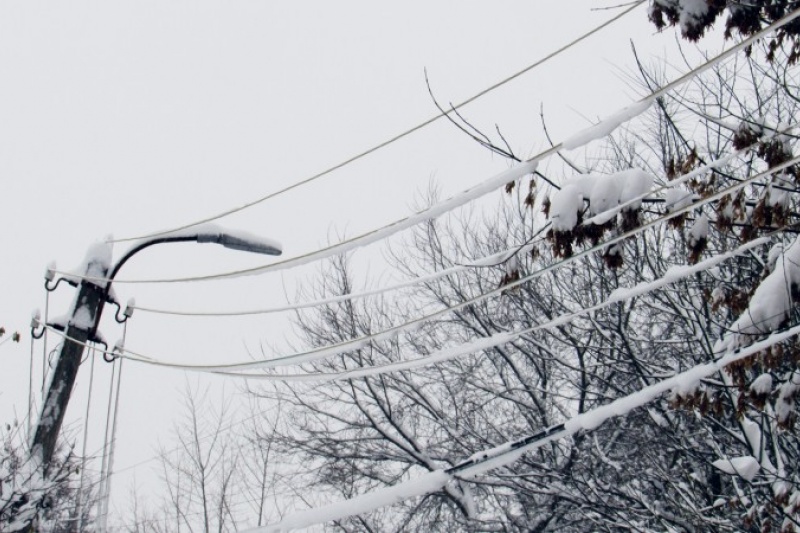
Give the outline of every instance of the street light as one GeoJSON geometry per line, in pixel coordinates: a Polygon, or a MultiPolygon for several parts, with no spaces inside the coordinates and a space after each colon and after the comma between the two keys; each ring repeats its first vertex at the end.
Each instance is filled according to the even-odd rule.
{"type": "Polygon", "coordinates": [[[70,319],[65,328],[65,336],[50,383],[31,446],[31,457],[39,456],[44,469],[48,469],[54,452],[57,438],[72,391],[86,342],[95,338],[105,302],[113,302],[109,295],[112,281],[122,266],[135,254],[145,248],[158,244],[180,242],[215,243],[236,250],[268,255],[280,255],[283,251],[278,243],[243,233],[233,233],[214,226],[206,225],[187,231],[161,236],[143,241],[135,245],[111,267],[110,243],[97,244],[88,251],[77,295],[71,309],[70,319]]]}

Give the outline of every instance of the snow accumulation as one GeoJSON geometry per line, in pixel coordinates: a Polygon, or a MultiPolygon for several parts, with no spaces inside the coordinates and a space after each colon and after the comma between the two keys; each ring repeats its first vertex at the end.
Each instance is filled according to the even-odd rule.
{"type": "Polygon", "coordinates": [[[85,306],[81,306],[74,312],[69,322],[69,325],[74,326],[82,330],[89,331],[94,325],[94,315],[90,309],[85,306]]]}
{"type": "Polygon", "coordinates": [[[561,143],[562,148],[568,150],[573,150],[583,146],[594,140],[601,139],[611,134],[616,128],[638,116],[647,110],[653,102],[653,98],[647,98],[623,109],[604,119],[598,123],[568,138],[561,143]]]}
{"type": "Polygon", "coordinates": [[[683,187],[674,187],[667,190],[665,197],[665,206],[669,212],[672,212],[680,210],[692,204],[696,199],[695,195],[683,187]]]}
{"type": "Polygon", "coordinates": [[[743,456],[729,459],[720,459],[713,462],[712,465],[723,472],[730,475],[738,475],[747,481],[752,481],[755,477],[760,469],[760,464],[753,456],[743,456]]]}
{"type": "MultiPolygon", "coordinates": [[[[602,309],[611,305],[649,292],[713,267],[727,260],[747,252],[768,242],[768,237],[761,237],[726,253],[710,257],[694,265],[671,267],[663,277],[650,282],[643,282],[629,288],[619,288],[612,292],[606,300],[594,306],[571,313],[564,314],[530,328],[497,334],[468,343],[435,352],[426,357],[335,373],[272,374],[250,374],[232,373],[226,375],[265,380],[311,382],[359,378],[421,367],[449,360],[510,342],[526,334],[555,327],[569,322],[580,316],[602,309]]],[[[282,358],[265,361],[257,361],[243,365],[228,365],[213,367],[214,372],[223,372],[227,370],[279,366],[280,361],[284,364],[291,364],[298,361],[294,356],[286,356],[282,358]]],[[[333,347],[317,352],[298,354],[305,362],[335,353],[341,353],[353,348],[344,348],[340,345],[337,352],[332,352],[333,347]]],[[[212,370],[212,367],[204,367],[203,370],[212,370]]]]}
{"type": "MultiPolygon", "coordinates": [[[[68,280],[77,284],[84,279],[90,280],[96,285],[104,287],[106,282],[106,277],[111,266],[113,250],[113,245],[108,236],[107,240],[94,243],[89,247],[81,264],[75,269],[63,276],[68,280]]],[[[51,262],[47,267],[46,277],[51,271],[55,272],[55,263],[51,262]]]]}
{"type": "Polygon", "coordinates": [[[583,175],[572,177],[565,181],[561,189],[551,197],[550,216],[554,231],[571,231],[578,222],[578,213],[582,211],[584,199],[590,201],[590,213],[595,216],[589,221],[595,224],[602,224],[613,218],[617,213],[616,207],[623,206],[625,210],[635,210],[640,207],[642,198],[651,190],[654,180],[653,176],[639,169],[631,169],[609,175],[583,175]]]}
{"type": "MultiPolygon", "coordinates": [[[[271,248],[282,252],[282,244],[275,240],[257,235],[246,231],[230,229],[213,223],[205,223],[163,234],[159,238],[182,237],[191,237],[195,236],[206,237],[212,237],[227,236],[244,243],[251,244],[263,248],[271,248]]],[[[134,243],[134,247],[152,239],[144,239],[134,243]]]]}
{"type": "Polygon", "coordinates": [[[689,245],[693,247],[697,245],[700,242],[707,239],[709,231],[709,218],[703,213],[695,222],[690,229],[688,233],[688,237],[689,245]]]}
{"type": "Polygon", "coordinates": [[[755,394],[760,395],[767,395],[772,392],[773,384],[773,379],[771,375],[767,373],[764,373],[759,376],[751,383],[750,387],[750,391],[755,394]]]}
{"type": "Polygon", "coordinates": [[[349,500],[334,503],[329,505],[296,513],[285,518],[279,523],[265,527],[249,529],[244,533],[280,533],[308,527],[315,524],[341,519],[351,516],[365,513],[381,507],[388,506],[418,496],[441,490],[452,477],[439,469],[428,473],[412,481],[373,491],[349,500]]]}
{"type": "MultiPolygon", "coordinates": [[[[600,407],[574,416],[563,424],[545,432],[542,437],[524,445],[514,446],[521,441],[513,441],[485,451],[486,459],[482,458],[480,452],[469,459],[478,462],[458,472],[466,478],[475,477],[486,471],[513,463],[524,453],[535,449],[553,440],[585,430],[593,430],[609,418],[625,415],[634,409],[644,406],[655,398],[686,383],[694,383],[715,373],[731,363],[739,361],[771,346],[800,334],[800,326],[775,334],[740,351],[726,353],[714,362],[700,365],[600,407]]],[[[368,512],[414,497],[441,490],[451,478],[444,470],[437,470],[394,486],[371,492],[358,497],[290,515],[279,523],[261,528],[250,529],[248,533],[271,533],[284,532],[368,512]]],[[[753,458],[725,459],[715,462],[714,466],[723,471],[739,475],[746,479],[753,479],[760,469],[760,464],[753,458]]],[[[760,449],[760,430],[757,435],[749,424],[744,427],[749,443],[759,440],[753,449],[760,449]]],[[[800,387],[800,377],[795,385],[800,387]]]]}
{"type": "Polygon", "coordinates": [[[800,284],[800,238],[796,238],[789,246],[776,262],[774,269],[760,284],[753,295],[747,308],[730,328],[730,332],[717,343],[716,351],[725,351],[746,345],[752,340],[754,335],[759,335],[771,332],[778,328],[784,321],[793,307],[792,296],[792,290],[800,284]]]}
{"type": "Polygon", "coordinates": [[[771,207],[779,207],[784,208],[788,207],[791,199],[788,191],[783,189],[792,188],[790,178],[786,173],[782,173],[773,177],[766,190],[766,194],[768,199],[768,205],[771,207]]]}
{"type": "Polygon", "coordinates": [[[792,375],[791,378],[778,387],[778,400],[775,404],[775,413],[778,421],[782,423],[787,421],[793,411],[795,403],[793,398],[800,392],[800,371],[795,370],[792,375]]]}
{"type": "Polygon", "coordinates": [[[784,247],[783,243],[777,243],[771,247],[768,253],[767,267],[769,271],[773,271],[781,258],[784,251],[784,247]]]}
{"type": "Polygon", "coordinates": [[[700,25],[702,20],[708,12],[709,8],[707,0],[680,0],[680,7],[681,7],[679,23],[683,32],[686,33],[690,31],[693,27],[700,25]]]}
{"type": "Polygon", "coordinates": [[[549,215],[552,223],[553,230],[558,231],[569,231],[573,229],[577,223],[578,219],[578,213],[583,209],[584,194],[580,187],[575,183],[567,182],[562,187],[551,199],[549,215]]]}

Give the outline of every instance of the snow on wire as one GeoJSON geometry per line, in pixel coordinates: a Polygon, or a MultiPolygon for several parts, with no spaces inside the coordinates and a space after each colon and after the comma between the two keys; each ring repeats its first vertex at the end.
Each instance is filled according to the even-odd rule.
{"type": "MultiPolygon", "coordinates": [[[[547,265],[518,280],[502,286],[455,305],[373,334],[316,349],[259,361],[250,361],[219,365],[194,365],[171,363],[155,358],[148,358],[147,363],[162,366],[176,368],[215,372],[261,368],[268,368],[306,363],[367,346],[371,342],[378,342],[390,339],[403,332],[412,331],[427,321],[473,304],[530,281],[590,254],[616,244],[658,225],[742,189],[751,183],[800,162],[800,155],[777,166],[735,183],[727,188],[649,221],[629,231],[621,233],[603,242],[575,253],[570,257],[547,265]]],[[[145,357],[126,348],[125,356],[138,360],[145,357]]]]}
{"type": "Polygon", "coordinates": [[[497,447],[476,454],[459,464],[449,468],[431,471],[419,477],[388,487],[376,490],[351,499],[296,513],[285,518],[281,522],[264,527],[249,529],[245,533],[272,533],[285,532],[373,511],[383,507],[438,491],[453,479],[474,479],[488,471],[512,464],[525,453],[536,449],[551,441],[576,434],[582,431],[591,431],[609,419],[626,415],[633,410],[647,404],[663,394],[674,390],[683,391],[692,389],[700,380],[723,370],[725,366],[744,359],[772,346],[800,334],[800,325],[775,334],[742,350],[725,352],[713,362],[697,365],[685,371],[604,405],[574,416],[564,422],[550,427],[534,435],[511,441],[497,447]]]}
{"type": "MultiPolygon", "coordinates": [[[[559,143],[521,163],[435,205],[337,244],[285,260],[250,268],[214,274],[177,278],[116,280],[115,283],[169,283],[206,281],[267,273],[296,267],[352,251],[356,249],[385,239],[401,231],[436,218],[488,194],[506,184],[534,172],[539,162],[557,153],[564,148],[563,143],[559,143]]],[[[620,126],[624,121],[634,119],[635,112],[642,113],[658,98],[695,77],[708,69],[800,16],[800,8],[784,17],[660,88],[633,104],[609,117],[610,125],[620,126]]],[[[608,127],[601,127],[600,122],[571,137],[571,149],[606,135],[608,127]]],[[[101,279],[92,279],[96,282],[105,281],[101,279]]]]}
{"type": "MultiPolygon", "coordinates": [[[[384,287],[325,298],[291,303],[281,306],[263,308],[223,311],[203,311],[172,309],[165,309],[134,305],[129,306],[136,310],[158,314],[201,317],[224,316],[242,316],[293,311],[321,306],[369,297],[433,281],[446,276],[460,273],[473,268],[483,268],[500,264],[515,255],[525,254],[535,246],[535,242],[530,242],[473,260],[469,264],[458,265],[422,276],[406,280],[384,287]]],[[[635,196],[620,194],[619,204],[583,221],[579,225],[602,224],[610,220],[620,212],[627,209],[637,209],[643,200],[653,197],[665,191],[670,195],[670,191],[680,185],[696,178],[709,171],[722,167],[738,156],[748,152],[752,148],[743,148],[703,165],[680,177],[652,190],[645,191],[635,196]]],[[[629,174],[633,176],[640,175],[641,170],[634,168],[617,174],[619,178],[624,178],[629,174]]],[[[787,131],[796,127],[800,124],[793,124],[780,131],[787,131]]],[[[550,225],[545,225],[540,231],[547,229],[550,225]]],[[[596,176],[602,178],[608,178],[613,176],[596,176]]],[[[781,133],[775,128],[774,133],[781,133]]]]}
{"type": "Polygon", "coordinates": [[[447,111],[433,116],[417,125],[386,140],[327,169],[284,188],[273,192],[242,205],[205,218],[200,220],[167,230],[134,237],[129,237],[113,240],[113,242],[123,242],[158,237],[177,231],[187,229],[208,222],[212,222],[262,203],[299,187],[305,185],[334,172],[401,139],[414,133],[467,105],[528,72],[546,63],[619,20],[643,4],[647,0],[638,0],[626,9],[587,31],[571,41],[520,70],[495,83],[466,99],[454,105],[447,111]]]}

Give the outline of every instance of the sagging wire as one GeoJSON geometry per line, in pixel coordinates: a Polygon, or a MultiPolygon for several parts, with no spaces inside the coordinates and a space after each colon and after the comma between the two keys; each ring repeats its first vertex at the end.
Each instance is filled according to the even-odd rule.
{"type": "MultiPolygon", "coordinates": [[[[100,508],[98,511],[98,519],[102,519],[102,498],[105,493],[105,487],[107,480],[107,473],[110,429],[112,425],[111,420],[113,409],[114,388],[117,364],[116,359],[113,359],[110,385],[107,404],[107,408],[101,464],[99,486],[99,501],[100,508]]],[[[97,529],[102,533],[105,533],[101,526],[97,529]]]]}
{"type": "MultiPolygon", "coordinates": [[[[459,273],[470,268],[481,268],[499,266],[515,255],[524,254],[540,241],[539,235],[549,227],[549,222],[539,229],[529,242],[518,245],[513,248],[474,260],[472,263],[462,264],[427,275],[398,283],[387,287],[312,301],[296,303],[278,307],[223,312],[215,311],[204,312],[200,311],[168,310],[134,305],[135,309],[153,313],[182,316],[240,316],[275,313],[325,305],[371,296],[436,280],[441,277],[459,273]]],[[[749,152],[753,148],[747,147],[733,152],[699,167],[686,174],[652,190],[636,196],[593,217],[584,220],[581,225],[597,223],[617,214],[626,208],[698,177],[706,172],[713,171],[727,164],[735,158],[749,152]]],[[[789,129],[797,127],[800,123],[786,127],[789,129]]]]}
{"type": "Polygon", "coordinates": [[[469,481],[486,472],[515,462],[525,453],[536,449],[551,441],[582,432],[592,431],[609,419],[625,416],[634,409],[646,405],[665,393],[683,387],[686,383],[706,378],[732,364],[800,334],[800,325],[773,335],[744,349],[721,353],[713,362],[696,365],[687,370],[606,404],[573,416],[561,423],[550,426],[538,432],[477,453],[454,466],[429,472],[420,477],[387,487],[372,490],[349,500],[349,506],[338,502],[296,513],[282,519],[278,524],[246,530],[250,533],[268,533],[309,527],[315,524],[347,518],[354,513],[350,509],[357,508],[359,513],[365,513],[415,497],[423,496],[440,490],[452,479],[469,481]]]}
{"type": "MultiPolygon", "coordinates": [[[[691,266],[685,266],[678,272],[673,272],[651,282],[640,284],[628,289],[621,295],[609,298],[591,307],[556,317],[545,323],[521,330],[501,333],[456,347],[439,351],[420,359],[378,365],[334,373],[278,374],[252,374],[216,371],[184,365],[155,364],[209,372],[229,377],[278,381],[328,381],[342,379],[354,379],[397,371],[408,370],[448,360],[468,353],[472,353],[516,340],[522,336],[538,330],[548,329],[568,323],[579,317],[631,298],[641,296],[666,285],[715,267],[724,261],[748,252],[757,247],[767,244],[771,237],[779,234],[783,229],[779,229],[742,245],[736,249],[710,258],[691,266]]],[[[140,354],[126,350],[123,357],[145,362],[140,354]]]]}
{"type": "Polygon", "coordinates": [[[122,375],[124,358],[118,356],[124,351],[127,332],[127,319],[132,315],[132,311],[127,308],[123,319],[119,322],[123,324],[122,340],[118,341],[111,352],[104,350],[103,356],[106,361],[112,363],[112,374],[106,418],[106,424],[102,456],[100,479],[98,519],[99,523],[98,530],[102,533],[107,532],[107,524],[110,493],[110,484],[113,467],[114,455],[116,444],[122,375]]]}
{"type": "MultiPolygon", "coordinates": [[[[134,237],[129,237],[112,240],[111,242],[124,242],[157,237],[205,223],[214,221],[249,208],[259,204],[323,177],[383,148],[447,116],[448,112],[442,112],[403,132],[325,170],[286,187],[240,206],[203,219],[167,230],[134,237]]],[[[638,0],[628,8],[588,31],[540,59],[511,75],[457,104],[451,106],[453,112],[465,106],[530,71],[542,65],[616,22],[631,12],[640,5],[644,4],[646,0],[638,0]]]]}
{"type": "MultiPolygon", "coordinates": [[[[645,111],[656,100],[767,35],[800,17],[800,10],[795,10],[779,20],[722,52],[614,114],[511,168],[453,196],[437,204],[337,244],[281,261],[255,267],[214,274],[176,278],[132,279],[115,280],[115,283],[170,283],[207,281],[259,274],[291,268],[327,258],[383,240],[399,232],[442,215],[490,193],[499,187],[534,172],[539,162],[546,159],[564,149],[575,149],[585,145],[595,139],[607,136],[611,131],[645,111]]],[[[78,276],[96,283],[107,283],[109,279],[86,276],[78,276]]]]}
{"type": "MultiPolygon", "coordinates": [[[[675,209],[657,218],[644,223],[635,228],[611,237],[605,241],[575,253],[571,256],[549,264],[519,279],[460,303],[370,335],[307,351],[255,362],[251,361],[222,365],[191,365],[174,363],[148,358],[148,362],[155,365],[177,368],[211,371],[242,370],[252,368],[267,368],[308,362],[362,347],[368,343],[394,337],[400,333],[418,327],[423,323],[437,317],[463,308],[528,282],[597,251],[605,250],[612,246],[660,224],[731,194],[760,179],[778,173],[782,170],[800,162],[800,155],[788,161],[735,183],[726,188],[702,198],[679,209],[675,209]]],[[[142,354],[127,350],[127,354],[133,358],[145,358],[142,354]]]]}

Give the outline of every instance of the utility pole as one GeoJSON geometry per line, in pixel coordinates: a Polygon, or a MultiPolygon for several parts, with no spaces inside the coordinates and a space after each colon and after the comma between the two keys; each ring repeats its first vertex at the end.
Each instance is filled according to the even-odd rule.
{"type": "MultiPolygon", "coordinates": [[[[97,342],[97,332],[105,302],[115,303],[109,294],[113,280],[123,265],[135,254],[143,249],[157,244],[181,242],[214,243],[230,249],[265,255],[277,256],[282,253],[281,245],[277,242],[243,233],[231,233],[211,224],[195,227],[192,232],[181,231],[141,241],[130,249],[111,267],[111,243],[97,243],[89,249],[80,274],[82,279],[79,283],[67,278],[69,283],[78,287],[78,292],[70,310],[70,319],[64,328],[65,336],[47,389],[47,393],[31,444],[30,457],[40,463],[44,477],[48,474],[65,414],[74,386],[86,342],[97,342]]],[[[31,516],[16,532],[33,533],[35,516],[31,516]]]]}
{"type": "MultiPolygon", "coordinates": [[[[87,257],[84,279],[80,282],[79,291],[73,303],[68,324],[65,330],[65,338],[52,373],[46,397],[31,445],[31,456],[40,458],[44,472],[47,472],[55,450],[57,438],[64,419],[65,411],[73,390],[85,343],[95,337],[97,329],[107,295],[106,279],[110,266],[103,256],[87,257]]],[[[107,257],[110,259],[110,249],[107,257]]]]}

